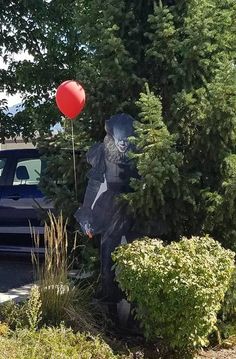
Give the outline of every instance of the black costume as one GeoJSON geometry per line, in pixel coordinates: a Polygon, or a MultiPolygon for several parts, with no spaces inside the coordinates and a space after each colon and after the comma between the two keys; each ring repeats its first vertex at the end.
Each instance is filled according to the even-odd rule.
{"type": "Polygon", "coordinates": [[[137,173],[133,165],[132,161],[128,158],[127,153],[131,146],[127,139],[134,135],[133,124],[134,120],[131,116],[124,114],[119,114],[111,117],[106,123],[105,127],[107,134],[103,143],[93,145],[87,154],[87,161],[92,167],[88,174],[89,180],[85,195],[83,206],[76,211],[75,216],[85,233],[101,234],[101,268],[102,290],[104,299],[109,302],[118,302],[121,298],[121,293],[117,285],[114,281],[114,272],[112,268],[113,263],[111,257],[111,253],[122,243],[130,242],[135,237],[132,234],[133,218],[128,214],[127,205],[117,199],[121,193],[126,193],[130,191],[129,181],[131,177],[136,177],[137,173]]]}

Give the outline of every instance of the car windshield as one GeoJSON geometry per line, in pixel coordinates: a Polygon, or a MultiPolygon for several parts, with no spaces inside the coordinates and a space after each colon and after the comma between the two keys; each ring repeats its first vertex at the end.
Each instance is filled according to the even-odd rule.
{"type": "Polygon", "coordinates": [[[6,158],[0,158],[0,178],[1,178],[3,171],[4,168],[6,163],[6,158]]]}

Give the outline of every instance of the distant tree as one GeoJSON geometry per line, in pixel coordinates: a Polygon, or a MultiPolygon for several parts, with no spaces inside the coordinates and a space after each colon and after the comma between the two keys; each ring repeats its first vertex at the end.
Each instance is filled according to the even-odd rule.
{"type": "MultiPolygon", "coordinates": [[[[233,246],[236,239],[236,227],[234,216],[236,208],[235,195],[235,164],[236,106],[235,63],[236,35],[235,29],[236,5],[234,0],[185,0],[174,1],[94,0],[88,1],[45,0],[0,2],[0,18],[2,26],[1,46],[9,60],[11,53],[26,50],[33,56],[33,61],[11,62],[8,69],[0,72],[1,81],[10,94],[20,90],[24,95],[25,110],[11,120],[26,138],[33,137],[36,129],[43,138],[50,133],[51,126],[62,119],[54,102],[55,89],[62,81],[70,78],[80,80],[87,93],[87,104],[85,110],[76,123],[76,148],[83,151],[92,142],[101,140],[104,135],[104,120],[116,112],[125,111],[138,118],[139,111],[145,114],[140,117],[141,124],[137,126],[138,136],[149,162],[154,155],[158,156],[160,166],[164,166],[158,178],[156,166],[141,168],[142,155],[136,161],[142,175],[140,184],[136,183],[136,194],[140,196],[145,183],[145,200],[141,209],[137,205],[136,210],[143,212],[143,222],[147,219],[145,212],[152,202],[152,207],[148,215],[151,221],[161,217],[168,239],[175,239],[181,234],[208,232],[228,246],[233,246]],[[142,96],[137,107],[136,103],[147,81],[151,92],[142,96]],[[144,183],[145,172],[156,179],[144,183]],[[150,153],[153,143],[154,152],[150,153]]],[[[69,146],[70,140],[67,131],[57,151],[69,146]]],[[[57,143],[57,138],[49,141],[57,143]]]]}

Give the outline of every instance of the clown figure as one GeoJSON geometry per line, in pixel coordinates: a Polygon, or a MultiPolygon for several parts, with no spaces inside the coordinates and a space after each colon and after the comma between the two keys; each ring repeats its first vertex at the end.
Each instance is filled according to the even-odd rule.
{"type": "Polygon", "coordinates": [[[137,176],[137,172],[132,161],[128,156],[128,152],[132,146],[129,141],[129,137],[134,135],[134,129],[133,127],[134,119],[130,116],[126,114],[119,114],[111,117],[105,124],[106,135],[103,142],[93,145],[87,153],[87,161],[92,167],[88,173],[88,183],[84,199],[83,206],[76,211],[75,216],[81,227],[84,233],[91,237],[95,234],[101,234],[100,254],[101,258],[101,272],[102,294],[104,301],[112,303],[119,303],[122,299],[122,294],[114,280],[114,272],[112,269],[113,263],[111,258],[111,254],[118,245],[131,242],[134,238],[134,234],[132,233],[133,219],[127,209],[127,204],[119,200],[119,195],[130,192],[130,179],[137,176]]]}

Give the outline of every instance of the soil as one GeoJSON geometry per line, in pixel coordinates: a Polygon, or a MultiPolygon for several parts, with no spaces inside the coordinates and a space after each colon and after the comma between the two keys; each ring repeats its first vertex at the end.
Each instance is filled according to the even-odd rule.
{"type": "MultiPolygon", "coordinates": [[[[171,359],[176,356],[172,356],[170,352],[166,352],[160,343],[156,344],[146,343],[143,337],[135,336],[126,337],[124,338],[120,338],[114,337],[107,342],[112,346],[114,350],[120,353],[126,354],[128,358],[137,359],[171,359]],[[130,357],[128,353],[132,354],[130,357]]],[[[197,355],[193,358],[198,359],[236,359],[236,346],[227,349],[220,347],[216,347],[212,349],[204,350],[199,351],[197,355]]]]}
{"type": "Polygon", "coordinates": [[[202,359],[206,358],[213,359],[236,359],[236,347],[228,349],[209,350],[207,351],[203,351],[195,358],[198,359],[202,359]]]}
{"type": "MultiPolygon", "coordinates": [[[[176,358],[175,355],[171,355],[171,353],[166,351],[162,346],[161,343],[157,344],[146,343],[142,337],[136,337],[132,336],[130,337],[126,337],[125,339],[111,340],[109,344],[120,353],[126,354],[129,359],[169,359],[176,358]],[[128,353],[133,354],[131,355],[127,355],[128,353]]],[[[226,349],[221,347],[217,347],[212,349],[204,350],[199,351],[195,356],[194,359],[236,359],[236,346],[226,349]]]]}
{"type": "MultiPolygon", "coordinates": [[[[109,344],[116,353],[127,355],[127,358],[131,359],[171,359],[176,356],[169,352],[171,351],[167,351],[163,344],[161,340],[156,343],[147,343],[144,338],[141,334],[139,330],[127,330],[118,330],[119,326],[115,326],[110,328],[110,332],[105,330],[106,333],[104,337],[105,341],[109,344]]],[[[236,359],[236,335],[231,342],[224,341],[221,346],[217,346],[213,348],[199,351],[195,356],[194,359],[236,359]]]]}

